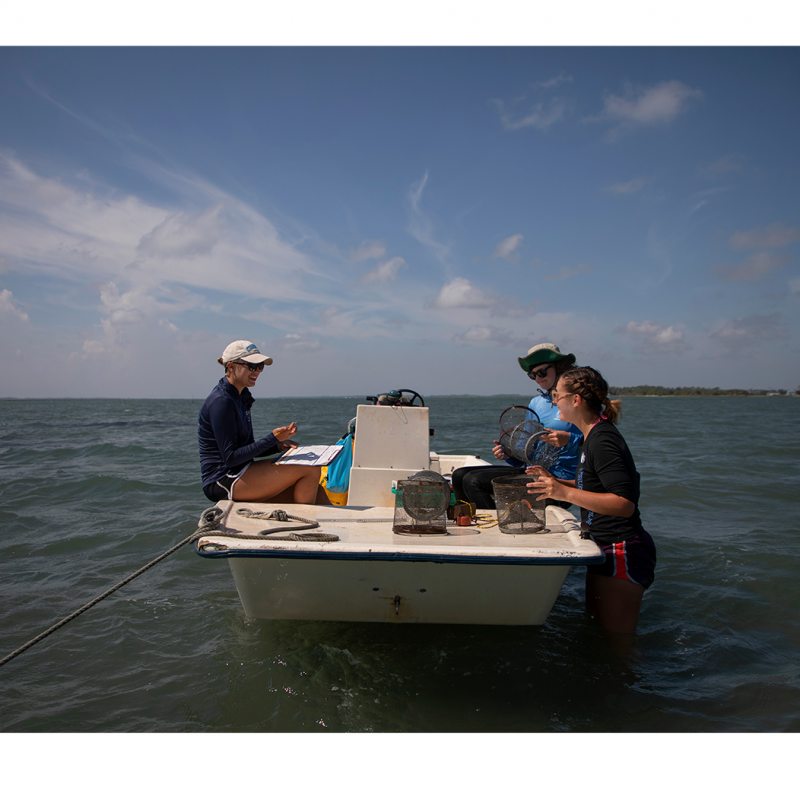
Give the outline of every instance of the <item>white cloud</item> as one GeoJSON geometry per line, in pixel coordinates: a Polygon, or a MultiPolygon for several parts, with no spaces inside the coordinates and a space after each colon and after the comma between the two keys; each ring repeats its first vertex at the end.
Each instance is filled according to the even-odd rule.
{"type": "Polygon", "coordinates": [[[800,228],[775,223],[764,227],[743,231],[737,231],[730,238],[730,245],[737,249],[758,249],[763,248],[774,249],[785,247],[800,240],[800,228]]]}
{"type": "Polygon", "coordinates": [[[0,153],[0,257],[11,267],[31,273],[57,275],[60,279],[83,283],[127,280],[134,287],[173,283],[273,299],[313,299],[322,297],[321,278],[306,255],[284,240],[271,221],[246,204],[190,176],[174,180],[187,182],[195,210],[161,207],[101,185],[72,182],[40,176],[15,159],[0,153]],[[306,281],[310,274],[319,280],[306,281]]]}
{"type": "Polygon", "coordinates": [[[569,280],[578,276],[591,273],[593,267],[583,264],[579,264],[574,266],[567,266],[560,268],[557,272],[548,274],[543,276],[544,280],[555,281],[569,280]]]}
{"type": "Polygon", "coordinates": [[[12,292],[6,288],[0,291],[0,314],[8,314],[26,322],[30,320],[26,312],[18,306],[14,299],[12,292]]]}
{"type": "Polygon", "coordinates": [[[134,258],[140,236],[158,224],[165,216],[164,210],[144,204],[129,196],[121,196],[112,190],[94,186],[71,187],[65,181],[38,175],[18,160],[0,153],[0,195],[2,202],[0,217],[0,253],[9,265],[25,271],[56,274],[69,279],[101,279],[109,277],[134,258]]]}
{"type": "Polygon", "coordinates": [[[549,100],[536,102],[532,104],[528,103],[525,110],[521,111],[508,109],[504,101],[498,99],[494,100],[503,126],[506,130],[517,130],[525,128],[533,128],[537,130],[544,131],[564,118],[567,110],[567,104],[563,99],[554,98],[549,100]]]}
{"type": "Polygon", "coordinates": [[[474,343],[485,342],[493,340],[495,331],[491,326],[473,326],[465,331],[462,337],[464,341],[474,343]]]}
{"type": "Polygon", "coordinates": [[[358,262],[382,258],[386,253],[386,248],[383,242],[375,240],[369,240],[363,242],[352,250],[350,256],[351,260],[358,262]]]}
{"type": "Polygon", "coordinates": [[[683,329],[676,325],[662,326],[650,321],[630,321],[623,328],[624,333],[635,340],[644,350],[660,350],[665,351],[681,349],[685,346],[685,335],[683,329]]]}
{"type": "Polygon", "coordinates": [[[154,258],[191,258],[211,253],[217,241],[225,235],[221,217],[222,208],[218,206],[196,213],[177,212],[166,217],[140,239],[137,250],[143,256],[154,258]]]}
{"type": "Polygon", "coordinates": [[[298,351],[315,351],[320,349],[321,345],[319,341],[305,335],[293,333],[286,333],[282,339],[281,343],[284,349],[298,351]]]}
{"type": "Polygon", "coordinates": [[[552,78],[540,81],[535,84],[536,88],[546,90],[550,90],[567,83],[571,83],[573,80],[572,76],[562,71],[562,72],[552,78]]]}
{"type": "Polygon", "coordinates": [[[627,181],[614,184],[607,187],[607,191],[613,194],[622,195],[632,194],[641,191],[647,183],[647,179],[642,177],[638,177],[627,181]]]}
{"type": "Polygon", "coordinates": [[[401,257],[394,257],[377,265],[377,267],[364,275],[362,281],[369,283],[385,283],[394,280],[399,270],[406,265],[405,259],[401,257]]]}
{"type": "Polygon", "coordinates": [[[768,252],[757,252],[752,254],[741,263],[729,265],[719,265],[714,268],[715,273],[726,280],[735,281],[754,281],[766,276],[772,272],[785,266],[788,262],[788,257],[784,254],[779,254],[768,252]]]}
{"type": "Polygon", "coordinates": [[[783,338],[784,334],[782,329],[780,314],[757,314],[728,320],[722,321],[710,332],[709,336],[727,348],[740,350],[763,345],[767,337],[776,338],[783,338]]]}
{"type": "Polygon", "coordinates": [[[702,97],[702,92],[675,80],[660,83],[651,87],[635,89],[630,86],[623,95],[605,95],[603,112],[594,121],[600,120],[623,126],[648,126],[669,123],[686,111],[691,101],[702,97]]]}
{"type": "Polygon", "coordinates": [[[715,177],[741,172],[744,168],[744,160],[741,156],[735,155],[725,155],[714,161],[703,165],[701,169],[705,173],[710,176],[715,177]]]}
{"type": "MultiPolygon", "coordinates": [[[[96,291],[98,318],[86,321],[86,329],[72,344],[76,358],[110,353],[119,358],[132,349],[139,350],[150,333],[180,330],[180,313],[201,309],[207,314],[224,314],[232,299],[267,300],[273,312],[264,322],[272,327],[276,308],[295,307],[292,328],[306,323],[309,309],[328,304],[332,285],[343,286],[343,275],[336,273],[335,264],[317,267],[308,255],[299,250],[259,211],[192,175],[169,172],[148,161],[138,165],[142,177],[152,179],[160,193],[178,197],[172,206],[158,205],[92,181],[85,173],[57,179],[36,173],[19,160],[0,152],[0,259],[6,273],[53,277],[80,293],[83,313],[96,291]],[[298,303],[307,313],[296,311],[298,303]]],[[[23,313],[8,295],[2,296],[2,310],[16,309],[16,317],[23,313]]],[[[387,278],[400,267],[394,261],[377,274],[387,278]]],[[[384,308],[372,307],[360,318],[379,316],[384,308]]],[[[234,313],[245,319],[250,310],[239,303],[234,313]]]]}
{"type": "Polygon", "coordinates": [[[109,354],[120,355],[132,337],[138,336],[141,329],[155,326],[163,328],[173,334],[179,331],[178,327],[168,319],[167,315],[176,314],[201,306],[203,301],[199,296],[180,287],[159,287],[151,288],[140,286],[122,290],[112,281],[99,287],[101,317],[98,334],[85,338],[82,347],[83,355],[109,354]]]}
{"type": "Polygon", "coordinates": [[[463,344],[484,345],[501,345],[505,347],[517,346],[522,347],[519,337],[511,334],[505,330],[497,328],[491,325],[479,324],[470,327],[462,333],[452,336],[453,341],[463,344]]]}
{"type": "Polygon", "coordinates": [[[719,195],[730,191],[730,187],[719,186],[694,192],[689,195],[688,200],[690,204],[688,213],[690,217],[702,209],[710,205],[711,201],[719,195]]]}
{"type": "Polygon", "coordinates": [[[410,217],[408,230],[411,236],[421,244],[430,249],[438,261],[445,266],[449,266],[450,248],[435,238],[433,231],[433,226],[429,216],[422,210],[422,197],[426,189],[429,178],[427,170],[422,178],[410,187],[408,194],[408,200],[410,212],[410,217]]]}
{"type": "Polygon", "coordinates": [[[494,300],[488,295],[478,289],[466,278],[458,277],[443,286],[439,293],[435,302],[436,306],[443,309],[462,308],[488,308],[494,304],[494,300]]]}
{"type": "Polygon", "coordinates": [[[495,248],[493,254],[493,258],[508,259],[516,252],[524,237],[519,233],[508,236],[500,241],[495,248]]]}

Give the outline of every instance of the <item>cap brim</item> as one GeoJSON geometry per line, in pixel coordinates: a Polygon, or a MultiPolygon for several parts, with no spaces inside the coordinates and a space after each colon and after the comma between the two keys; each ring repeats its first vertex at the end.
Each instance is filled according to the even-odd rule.
{"type": "Polygon", "coordinates": [[[517,358],[521,367],[525,372],[529,372],[531,368],[543,364],[554,364],[565,360],[570,362],[570,364],[574,364],[576,360],[574,354],[557,354],[552,351],[543,351],[540,353],[535,353],[525,357],[517,358]]]}
{"type": "MultiPolygon", "coordinates": [[[[256,355],[234,359],[231,360],[236,361],[244,361],[250,363],[257,364],[262,363],[266,366],[273,364],[273,360],[270,356],[256,355]]],[[[221,357],[217,357],[217,362],[222,365],[226,364],[221,357]]]]}

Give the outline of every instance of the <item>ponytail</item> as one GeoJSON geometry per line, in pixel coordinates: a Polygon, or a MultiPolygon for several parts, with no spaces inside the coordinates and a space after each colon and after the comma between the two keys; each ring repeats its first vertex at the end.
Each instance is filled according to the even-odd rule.
{"type": "Polygon", "coordinates": [[[616,423],[621,415],[621,400],[616,399],[614,400],[607,400],[603,409],[603,413],[611,423],[616,423]]]}

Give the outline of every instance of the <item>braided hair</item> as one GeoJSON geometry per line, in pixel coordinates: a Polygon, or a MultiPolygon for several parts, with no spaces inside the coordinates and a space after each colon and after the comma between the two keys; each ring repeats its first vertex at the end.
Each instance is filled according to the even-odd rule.
{"type": "Polygon", "coordinates": [[[621,412],[621,400],[608,400],[608,385],[606,381],[598,371],[590,366],[572,368],[562,374],[561,379],[570,391],[582,397],[592,411],[599,415],[603,415],[613,423],[619,419],[621,412]]]}

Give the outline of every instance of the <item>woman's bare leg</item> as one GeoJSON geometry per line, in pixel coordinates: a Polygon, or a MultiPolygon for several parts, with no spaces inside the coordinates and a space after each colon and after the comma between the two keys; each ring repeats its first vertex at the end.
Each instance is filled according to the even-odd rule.
{"type": "Polygon", "coordinates": [[[315,503],[318,505],[333,505],[329,497],[324,488],[320,485],[318,488],[317,495],[315,503]]]}
{"type": "Polygon", "coordinates": [[[251,464],[245,473],[235,484],[233,490],[233,499],[239,501],[266,501],[281,496],[280,502],[287,502],[288,490],[291,490],[292,502],[300,504],[312,504],[316,502],[321,471],[319,467],[288,465],[279,465],[266,461],[258,461],[251,464]]]}
{"type": "Polygon", "coordinates": [[[612,633],[634,634],[637,624],[644,590],[641,586],[621,579],[587,573],[586,580],[586,607],[589,614],[597,619],[603,628],[612,633]]]}

